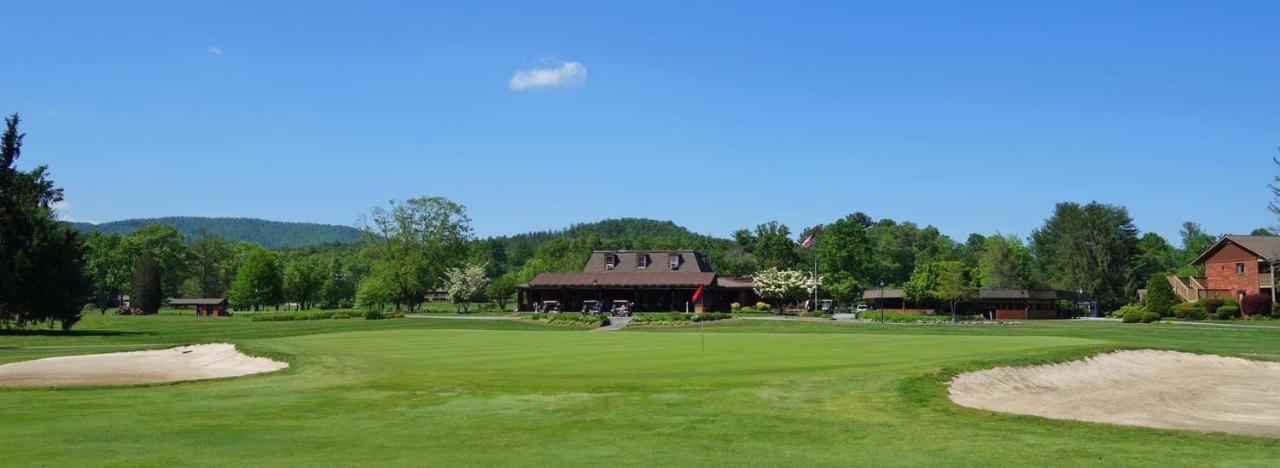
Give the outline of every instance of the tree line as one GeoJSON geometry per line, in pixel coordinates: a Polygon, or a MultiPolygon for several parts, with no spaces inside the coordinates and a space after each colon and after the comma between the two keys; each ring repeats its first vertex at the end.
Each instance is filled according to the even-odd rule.
{"type": "MultiPolygon", "coordinates": [[[[669,222],[627,218],[571,226],[565,230],[476,239],[464,206],[442,197],[419,197],[371,209],[359,224],[360,242],[271,249],[249,242],[234,242],[205,230],[189,236],[173,226],[151,223],[126,234],[80,234],[69,223],[58,221],[54,206],[63,199],[44,165],[28,171],[17,170],[24,135],[18,131],[19,117],[8,117],[0,144],[0,328],[55,324],[68,329],[76,323],[87,302],[105,312],[127,294],[132,300],[128,312],[154,313],[167,297],[227,297],[236,310],[278,308],[289,302],[300,308],[392,307],[414,311],[431,291],[444,291],[463,309],[482,292],[504,307],[519,285],[541,272],[580,271],[594,250],[692,249],[703,252],[721,276],[752,276],[764,271],[808,270],[816,259],[822,272],[822,293],[845,304],[860,299],[864,290],[882,286],[903,288],[909,296],[962,297],[976,288],[1050,288],[1082,292],[1110,309],[1126,302],[1153,277],[1169,274],[1199,275],[1189,262],[1217,239],[1193,222],[1184,223],[1177,246],[1155,233],[1140,233],[1124,206],[1096,203],[1059,203],[1041,227],[1025,238],[997,233],[968,235],[961,243],[926,225],[873,218],[860,212],[794,232],[784,223],[770,221],[734,231],[728,239],[695,233],[669,222]],[[813,249],[801,249],[800,240],[814,234],[819,240],[813,249]]],[[[1271,235],[1264,228],[1254,235],[1271,235]]]]}

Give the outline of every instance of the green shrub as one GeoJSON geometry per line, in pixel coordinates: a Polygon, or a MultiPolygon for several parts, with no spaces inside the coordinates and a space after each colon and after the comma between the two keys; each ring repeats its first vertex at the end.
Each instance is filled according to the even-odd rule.
{"type": "Polygon", "coordinates": [[[760,310],[769,310],[771,309],[771,305],[765,302],[757,302],[755,305],[755,309],[760,310]]]}
{"type": "Polygon", "coordinates": [[[1187,303],[1179,304],[1173,308],[1174,315],[1180,319],[1189,320],[1203,320],[1209,317],[1210,315],[1206,308],[1200,303],[1187,303]]]}
{"type": "Polygon", "coordinates": [[[608,325],[610,323],[607,316],[576,313],[536,313],[525,316],[525,319],[537,321],[543,323],[549,324],[585,327],[596,327],[608,325]]]}
{"type": "Polygon", "coordinates": [[[742,304],[738,302],[734,302],[730,304],[731,308],[731,311],[738,311],[742,309],[742,304]]]}
{"type": "Polygon", "coordinates": [[[310,312],[290,312],[268,313],[259,313],[251,316],[251,321],[294,321],[321,320],[333,318],[337,312],[331,311],[312,311],[310,312]]]}
{"type": "Polygon", "coordinates": [[[1234,319],[1239,317],[1239,308],[1236,306],[1223,305],[1216,310],[1215,317],[1220,320],[1225,320],[1234,319]]]}
{"type": "Polygon", "coordinates": [[[1195,302],[1205,309],[1208,314],[1215,314],[1218,308],[1225,304],[1225,302],[1222,298],[1212,297],[1205,297],[1195,302]]]}
{"type": "Polygon", "coordinates": [[[1245,296],[1241,302],[1240,309],[1243,315],[1249,317],[1269,316],[1272,309],[1272,302],[1269,294],[1252,294],[1245,296]]]}
{"type": "MultiPolygon", "coordinates": [[[[863,320],[872,322],[876,322],[880,321],[883,313],[883,318],[885,322],[896,323],[936,323],[951,322],[953,318],[949,315],[928,314],[882,310],[877,310],[861,313],[858,317],[863,320]]],[[[973,315],[958,315],[956,318],[961,321],[984,320],[984,317],[973,315]]]]}
{"type": "Polygon", "coordinates": [[[696,322],[704,322],[731,319],[733,315],[726,313],[701,313],[692,315],[691,321],[696,322]]]}
{"type": "Polygon", "coordinates": [[[341,311],[343,312],[334,312],[331,317],[331,319],[351,319],[351,312],[341,311]]]}
{"type": "Polygon", "coordinates": [[[1146,311],[1141,313],[1140,320],[1143,323],[1152,323],[1157,322],[1161,320],[1161,315],[1150,311],[1146,311]]]}
{"type": "Polygon", "coordinates": [[[1121,318],[1124,323],[1135,323],[1140,321],[1141,313],[1145,311],[1145,306],[1140,303],[1131,303],[1123,306],[1119,309],[1111,314],[1112,316],[1121,318]]]}
{"type": "Polygon", "coordinates": [[[387,318],[386,314],[380,310],[376,309],[371,309],[363,312],[364,319],[369,320],[379,320],[387,318]]]}

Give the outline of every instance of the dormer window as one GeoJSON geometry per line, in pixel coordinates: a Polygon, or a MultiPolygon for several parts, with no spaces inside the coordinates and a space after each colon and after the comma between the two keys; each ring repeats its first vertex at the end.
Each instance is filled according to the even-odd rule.
{"type": "Polygon", "coordinates": [[[671,270],[678,270],[680,263],[681,257],[677,254],[669,254],[669,266],[671,270]]]}
{"type": "Polygon", "coordinates": [[[618,262],[617,254],[609,253],[605,255],[606,259],[605,266],[607,270],[611,270],[615,268],[618,262]]]}
{"type": "Polygon", "coordinates": [[[643,269],[648,267],[649,260],[648,255],[644,254],[637,254],[637,268],[643,269]]]}

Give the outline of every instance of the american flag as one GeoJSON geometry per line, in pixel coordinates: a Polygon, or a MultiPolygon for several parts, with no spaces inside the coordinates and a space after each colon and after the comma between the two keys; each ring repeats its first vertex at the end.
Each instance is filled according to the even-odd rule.
{"type": "Polygon", "coordinates": [[[809,249],[815,246],[817,242],[816,234],[811,234],[802,241],[801,246],[802,249],[809,249]]]}

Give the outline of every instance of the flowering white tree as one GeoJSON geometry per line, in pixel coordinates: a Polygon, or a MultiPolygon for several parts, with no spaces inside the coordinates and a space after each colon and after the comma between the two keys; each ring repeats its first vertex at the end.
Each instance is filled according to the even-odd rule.
{"type": "Polygon", "coordinates": [[[775,299],[778,307],[785,302],[792,302],[800,297],[812,294],[816,286],[822,281],[820,276],[816,282],[809,274],[794,270],[779,270],[775,268],[759,271],[754,277],[754,289],[759,296],[769,299],[775,299]]]}
{"type": "Polygon", "coordinates": [[[462,268],[451,268],[445,271],[444,283],[451,301],[457,306],[460,313],[467,313],[471,302],[478,293],[485,288],[489,281],[483,265],[469,264],[462,268]]]}

